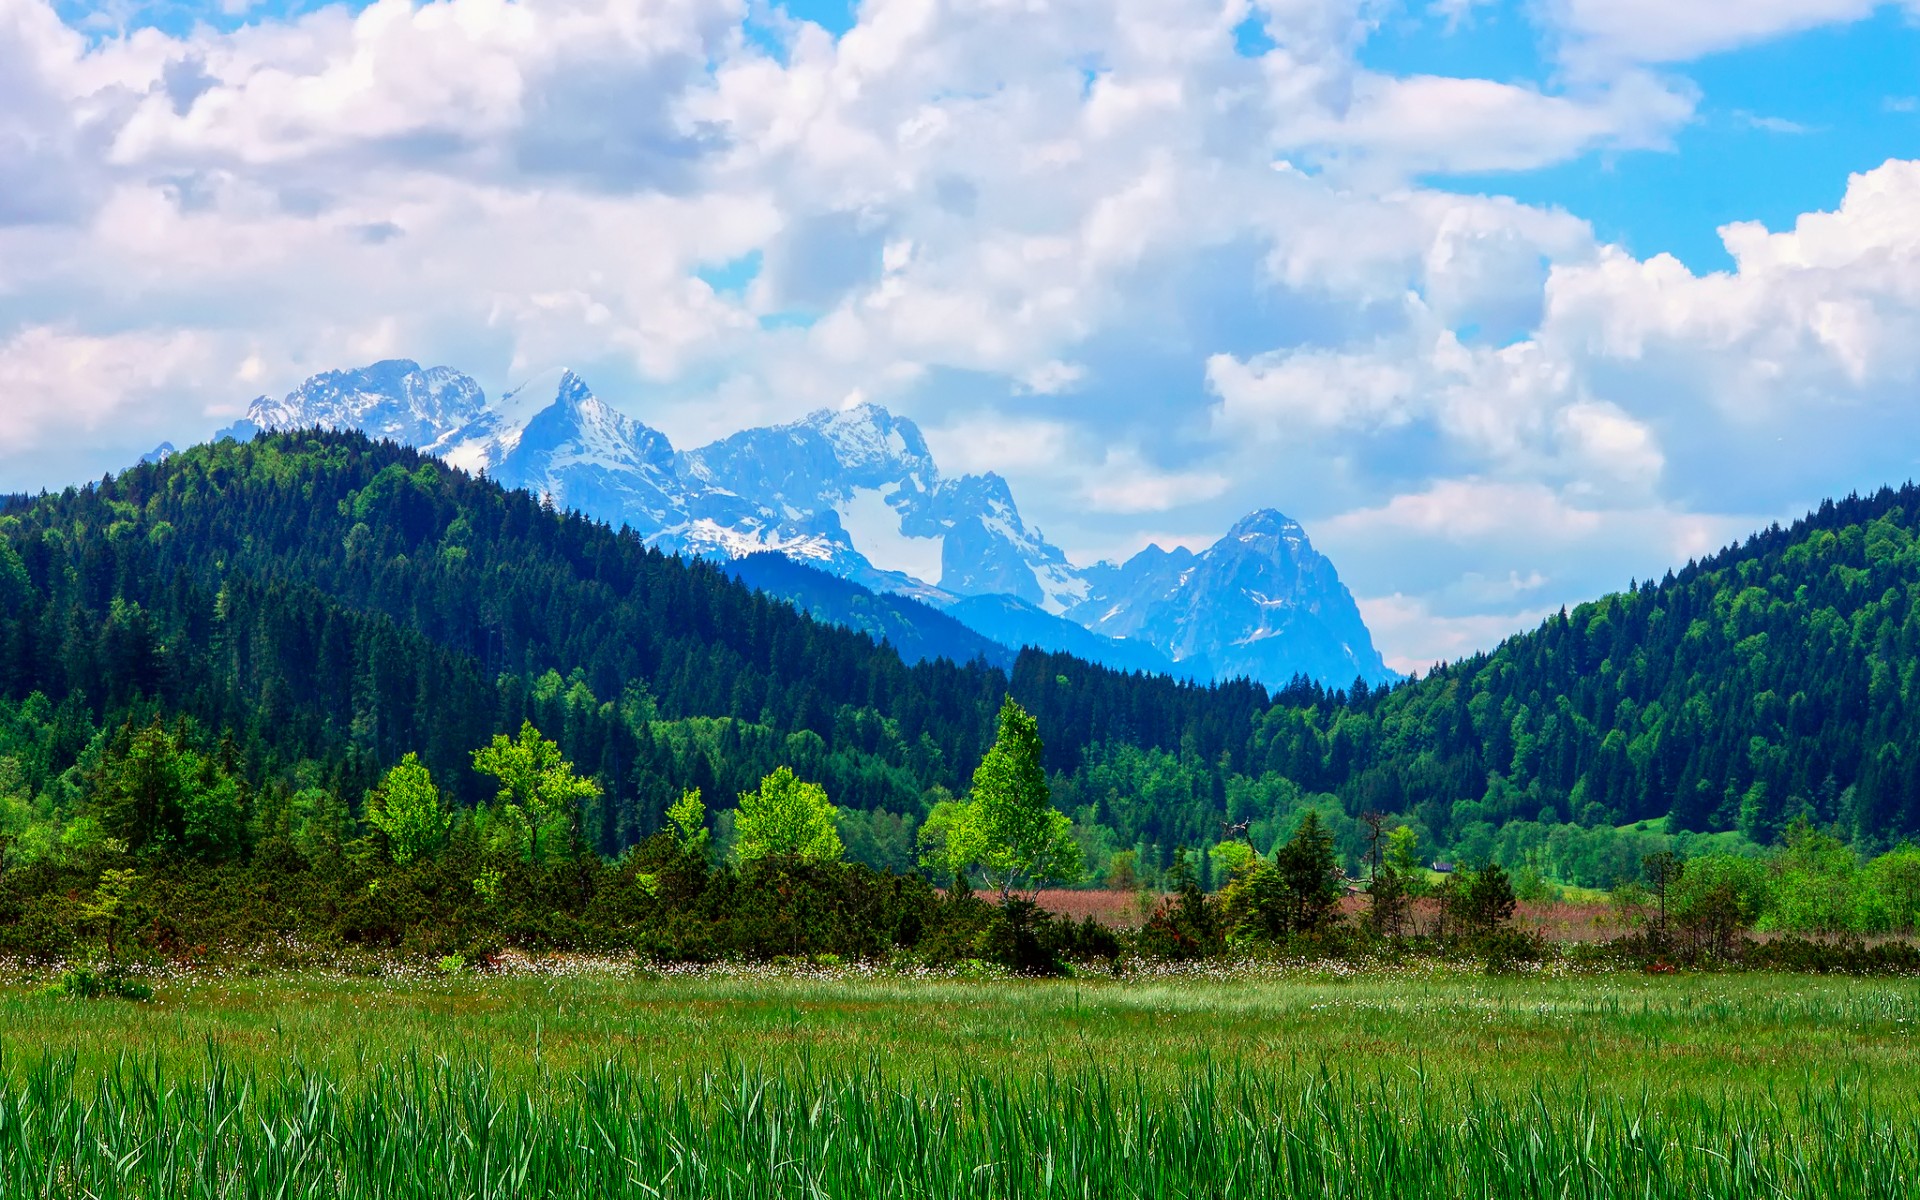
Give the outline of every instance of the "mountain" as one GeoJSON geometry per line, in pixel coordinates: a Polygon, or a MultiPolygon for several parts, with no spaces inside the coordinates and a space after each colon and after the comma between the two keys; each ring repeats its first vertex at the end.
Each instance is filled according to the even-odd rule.
{"type": "Polygon", "coordinates": [[[1300,524],[1273,510],[1260,510],[1242,519],[1219,541],[1202,553],[1149,547],[1123,565],[1102,564],[1086,573],[1088,597],[1066,615],[1096,633],[1152,646],[1174,662],[1205,661],[1216,676],[1282,681],[1296,677],[1347,683],[1358,677],[1374,683],[1393,677],[1375,648],[1354,600],[1325,556],[1314,550],[1300,524]]]}
{"type": "MultiPolygon", "coordinates": [[[[1010,649],[1032,644],[1078,654],[1119,669],[1161,671],[1194,677],[1247,677],[1279,686],[1299,673],[1326,683],[1391,680],[1354,605],[1327,559],[1312,551],[1299,527],[1273,513],[1256,514],[1199,559],[1196,572],[1166,574],[1165,553],[1151,549],[1126,564],[1081,569],[1022,519],[1006,480],[993,473],[943,478],[919,428],[873,404],[815,413],[787,425],[750,429],[693,450],[675,450],[665,436],[608,405],[571,371],[536,378],[488,404],[477,384],[454,371],[396,360],[315,376],[280,401],[261,397],[227,436],[309,427],[353,430],[427,450],[453,464],[633,531],[662,550],[723,560],[772,551],[869,589],[924,600],[1010,649]],[[1262,522],[1288,525],[1277,533],[1254,533],[1262,522]]],[[[840,594],[789,574],[767,586],[794,586],[790,598],[826,618],[840,594]]]]}
{"type": "Polygon", "coordinates": [[[780,553],[758,552],[725,563],[725,573],[757,591],[786,602],[819,620],[858,631],[890,646],[910,665],[942,657],[954,663],[984,663],[1004,670],[1012,667],[1017,654],[1004,641],[987,637],[954,616],[906,596],[874,592],[854,582],[808,567],[780,553]]]}
{"type": "Polygon", "coordinates": [[[448,367],[423,368],[409,360],[385,360],[360,369],[331,371],[317,375],[279,401],[263,395],[251,403],[246,419],[222,433],[238,440],[259,431],[313,426],[358,430],[372,437],[437,453],[451,435],[485,414],[485,395],[473,379],[448,367]]]}
{"type": "Polygon", "coordinates": [[[162,443],[139,460],[142,464],[163,462],[167,458],[177,452],[176,447],[169,441],[162,443]]]}
{"type": "Polygon", "coordinates": [[[1105,637],[1064,617],[1054,615],[1022,599],[1004,593],[962,597],[946,607],[947,614],[998,643],[1009,647],[1030,647],[1074,656],[1118,670],[1144,672],[1204,683],[1214,677],[1206,660],[1190,658],[1178,663],[1146,643],[1105,637]]]}

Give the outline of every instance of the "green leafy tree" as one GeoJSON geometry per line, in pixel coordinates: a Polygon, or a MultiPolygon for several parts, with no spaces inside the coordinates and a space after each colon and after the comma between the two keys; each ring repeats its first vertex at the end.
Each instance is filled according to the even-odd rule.
{"type": "Polygon", "coordinates": [[[1860,874],[1880,918],[1881,927],[1894,932],[1911,933],[1920,927],[1920,849],[1910,844],[1904,844],[1870,861],[1860,874]]]}
{"type": "Polygon", "coordinates": [[[451,814],[428,769],[414,753],[408,753],[398,765],[391,769],[370,797],[366,812],[367,821],[386,836],[390,856],[396,864],[404,865],[439,848],[443,843],[451,823],[451,814]]]}
{"type": "Polygon", "coordinates": [[[1214,844],[1208,852],[1217,886],[1224,886],[1254,866],[1259,860],[1259,856],[1252,846],[1243,841],[1234,840],[1214,844]]]}
{"type": "Polygon", "coordinates": [[[1785,846],[1773,862],[1774,880],[1763,925],[1793,932],[1831,935],[1845,931],[1852,926],[1857,890],[1858,855],[1852,848],[1829,833],[1816,829],[1803,817],[1791,824],[1785,833],[1785,846]]]}
{"type": "Polygon", "coordinates": [[[90,781],[93,801],[105,830],[135,853],[172,850],[205,862],[221,862],[238,856],[244,848],[245,789],[227,765],[192,748],[190,727],[184,722],[170,727],[157,719],[141,729],[123,728],[110,744],[90,781]]]}
{"type": "Polygon", "coordinates": [[[678,847],[683,854],[705,861],[710,853],[710,833],[705,824],[706,812],[700,788],[689,788],[665,812],[678,847]]]}
{"type": "Polygon", "coordinates": [[[569,841],[575,831],[580,804],[601,795],[599,784],[578,775],[557,744],[543,736],[531,721],[526,721],[515,739],[496,734],[491,744],[473,753],[474,768],[499,780],[497,816],[515,841],[525,844],[525,857],[536,863],[552,853],[555,841],[569,841]]]}
{"type": "Polygon", "coordinates": [[[111,868],[103,871],[94,891],[80,906],[80,918],[100,930],[106,942],[109,958],[117,957],[117,930],[127,901],[138,878],[134,870],[127,868],[111,868]]]}
{"type": "Polygon", "coordinates": [[[1418,833],[1409,826],[1401,825],[1388,832],[1384,860],[1384,865],[1395,871],[1410,898],[1417,898],[1429,892],[1427,872],[1422,861],[1418,833]]]}
{"type": "Polygon", "coordinates": [[[1221,894],[1221,908],[1236,936],[1271,941],[1323,932],[1337,922],[1339,901],[1343,891],[1331,837],[1315,810],[1308,808],[1290,841],[1276,850],[1270,861],[1259,861],[1236,877],[1221,894]]]}
{"type": "Polygon", "coordinates": [[[1406,877],[1392,865],[1383,862],[1374,872],[1368,883],[1369,907],[1367,917],[1368,928],[1378,937],[1398,938],[1406,932],[1412,910],[1412,899],[1407,888],[1406,877]]]}
{"type": "Polygon", "coordinates": [[[1051,805],[1051,794],[1042,761],[1043,750],[1036,719],[1009,696],[1000,709],[996,739],[975,771],[967,800],[930,814],[923,839],[935,848],[925,862],[956,873],[977,867],[1000,892],[1003,903],[1020,884],[1036,892],[1049,883],[1075,883],[1084,873],[1084,851],[1072,834],[1072,820],[1051,805]]]}
{"type": "Polygon", "coordinates": [[[762,779],[758,789],[740,794],[734,825],[734,855],[741,863],[770,858],[832,863],[841,859],[845,849],[835,826],[836,811],[823,787],[801,780],[784,765],[762,779]]]}

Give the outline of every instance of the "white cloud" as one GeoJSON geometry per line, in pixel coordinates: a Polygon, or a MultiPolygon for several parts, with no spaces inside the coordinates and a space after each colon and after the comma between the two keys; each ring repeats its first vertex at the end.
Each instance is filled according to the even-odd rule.
{"type": "Polygon", "coordinates": [[[1109,448],[1103,462],[1085,475],[1080,491],[1088,505],[1100,512],[1123,514],[1162,512],[1210,501],[1227,491],[1231,482],[1225,475],[1209,470],[1163,470],[1145,461],[1138,450],[1131,448],[1109,448]]]}
{"type": "Polygon", "coordinates": [[[1360,598],[1356,602],[1377,643],[1390,648],[1384,656],[1390,668],[1407,674],[1423,674],[1434,666],[1489,649],[1514,634],[1537,626],[1555,610],[1534,608],[1460,615],[1436,611],[1426,599],[1398,594],[1360,598]]]}
{"type": "Polygon", "coordinates": [[[238,370],[221,371],[225,355],[206,338],[189,333],[103,337],[36,325],[17,331],[0,344],[0,394],[8,398],[0,408],[0,457],[40,451],[54,438],[93,434],[112,423],[152,427],[156,402],[172,390],[235,380],[238,370]]]}
{"type": "Polygon", "coordinates": [[[1824,25],[1860,20],[1884,5],[1885,0],[1689,0],[1678,4],[1659,0],[1549,0],[1545,8],[1552,21],[1572,40],[1577,57],[1649,62],[1680,62],[1824,25]]]}

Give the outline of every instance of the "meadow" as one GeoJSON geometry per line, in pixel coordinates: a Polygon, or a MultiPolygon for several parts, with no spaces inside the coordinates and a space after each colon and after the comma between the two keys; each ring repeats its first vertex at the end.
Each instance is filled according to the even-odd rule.
{"type": "Polygon", "coordinates": [[[1358,970],[1268,968],[1046,981],[766,970],[657,974],[575,962],[564,970],[487,976],[354,978],[315,974],[163,978],[153,1004],[59,999],[20,975],[0,988],[0,1193],[8,1197],[1037,1196],[1909,1196],[1920,1183],[1920,1085],[1912,1036],[1920,1020],[1920,981],[1795,976],[1579,974],[1559,969],[1503,979],[1436,965],[1358,970]]]}

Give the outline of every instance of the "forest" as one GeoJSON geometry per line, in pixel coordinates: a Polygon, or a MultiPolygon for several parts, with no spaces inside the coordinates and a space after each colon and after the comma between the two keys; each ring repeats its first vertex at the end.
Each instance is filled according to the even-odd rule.
{"type": "MultiPolygon", "coordinates": [[[[1187,871],[1208,891],[1230,882],[1216,849],[1226,827],[1244,822],[1251,847],[1271,857],[1314,811],[1343,870],[1364,875],[1371,828],[1405,826],[1427,859],[1501,865],[1517,876],[1592,888],[1642,882],[1650,855],[1758,855],[1803,827],[1839,841],[1864,862],[1920,830],[1915,695],[1920,604],[1919,492],[1911,488],[1837,501],[1677,572],[1561,613],[1498,648],[1389,689],[1194,685],[1027,650],[1007,670],[983,661],[904,664],[888,645],[811,619],[704,564],[661,555],[636,539],[390,444],[319,430],[216,443],[57,494],[8,498],[0,512],[0,833],[12,869],[55,860],[98,839],[101,774],[145,729],[164,728],[199,789],[237,814],[226,833],[191,847],[200,860],[245,863],[272,842],[312,845],[364,823],[369,796],[396,764],[414,754],[458,812],[483,807],[495,787],[471,762],[475,748],[531,722],[590,783],[573,821],[583,850],[610,864],[666,828],[668,807],[691,790],[724,802],[784,767],[830,796],[848,858],[885,875],[919,875],[928,816],[965,795],[1008,695],[1038,721],[1051,802],[1068,815],[1088,885],[1168,884],[1187,871]]],[[[713,832],[723,856],[735,835],[719,802],[713,832]]]]}

